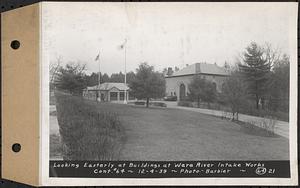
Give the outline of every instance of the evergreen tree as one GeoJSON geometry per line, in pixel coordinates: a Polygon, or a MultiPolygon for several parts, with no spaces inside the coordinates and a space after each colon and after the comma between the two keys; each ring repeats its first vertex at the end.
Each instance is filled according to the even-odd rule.
{"type": "MultiPolygon", "coordinates": [[[[94,73],[90,74],[92,75],[86,76],[87,84],[87,86],[94,86],[100,84],[98,83],[99,81],[99,73],[92,72],[94,73]]],[[[108,75],[105,72],[104,74],[100,73],[100,82],[101,84],[107,82],[109,82],[110,79],[108,75]]]]}
{"type": "Polygon", "coordinates": [[[135,73],[132,71],[131,71],[126,74],[126,78],[127,84],[130,84],[135,78],[135,73]]]}
{"type": "Polygon", "coordinates": [[[77,95],[82,95],[82,91],[86,86],[86,77],[84,72],[85,70],[85,65],[76,64],[78,65],[71,64],[68,64],[64,67],[60,67],[57,74],[57,78],[54,83],[57,89],[63,90],[70,93],[70,94],[77,95]]]}
{"type": "Polygon", "coordinates": [[[125,75],[121,72],[117,73],[113,73],[110,78],[110,82],[123,83],[125,79],[125,75]]]}
{"type": "Polygon", "coordinates": [[[101,74],[101,78],[100,82],[103,83],[111,81],[110,80],[110,79],[107,73],[102,74],[104,75],[101,74]]]}
{"type": "Polygon", "coordinates": [[[266,84],[268,80],[269,75],[271,66],[270,65],[270,64],[265,57],[264,59],[264,54],[263,49],[259,47],[256,43],[252,42],[246,49],[245,53],[243,54],[243,58],[244,64],[239,64],[239,68],[241,72],[244,77],[248,87],[247,86],[248,93],[255,96],[256,106],[257,109],[259,109],[259,101],[261,100],[262,104],[264,103],[264,99],[266,92],[266,84]]]}
{"type": "Polygon", "coordinates": [[[87,82],[87,86],[94,86],[98,84],[98,74],[93,72],[91,75],[87,76],[86,77],[87,82]]]}

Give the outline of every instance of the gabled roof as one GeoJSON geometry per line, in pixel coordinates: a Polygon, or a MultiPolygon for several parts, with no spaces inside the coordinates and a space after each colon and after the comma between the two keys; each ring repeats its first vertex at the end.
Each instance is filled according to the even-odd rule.
{"type": "Polygon", "coordinates": [[[220,67],[219,66],[215,64],[201,63],[197,63],[190,65],[176,72],[175,72],[171,75],[168,77],[179,76],[189,75],[201,73],[202,74],[210,74],[215,75],[228,76],[229,74],[224,68],[220,67]]]}
{"type": "Polygon", "coordinates": [[[127,86],[123,83],[105,82],[107,83],[102,83],[102,84],[89,87],[87,87],[87,90],[110,90],[115,87],[116,88],[119,90],[129,90],[129,87],[127,86]]]}

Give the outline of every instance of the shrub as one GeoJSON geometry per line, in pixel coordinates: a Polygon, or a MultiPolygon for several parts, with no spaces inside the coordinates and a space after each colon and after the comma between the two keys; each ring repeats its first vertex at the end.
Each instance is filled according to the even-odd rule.
{"type": "Polygon", "coordinates": [[[233,114],[232,112],[224,111],[222,111],[221,119],[228,119],[233,120],[234,119],[233,114]]]}
{"type": "Polygon", "coordinates": [[[278,120],[285,121],[289,121],[289,114],[288,112],[276,111],[276,112],[271,110],[263,109],[256,109],[256,108],[253,102],[249,99],[250,100],[245,100],[243,105],[240,110],[240,113],[256,116],[263,117],[270,117],[274,118],[278,120]]]}
{"type": "Polygon", "coordinates": [[[167,105],[165,103],[161,102],[151,102],[150,105],[162,107],[167,107],[167,105]]]}
{"type": "Polygon", "coordinates": [[[246,122],[236,121],[236,123],[237,123],[241,126],[241,130],[246,133],[249,134],[258,136],[271,137],[276,137],[276,134],[274,132],[274,125],[272,130],[266,128],[269,126],[270,126],[270,129],[272,125],[267,125],[268,122],[264,122],[260,125],[257,125],[257,122],[246,122]]]}
{"type": "Polygon", "coordinates": [[[137,105],[145,105],[145,101],[135,101],[134,104],[137,105]]]}
{"type": "Polygon", "coordinates": [[[193,107],[193,103],[190,101],[180,101],[177,103],[179,107],[180,106],[191,107],[193,107]]]}
{"type": "Polygon", "coordinates": [[[264,119],[260,122],[260,127],[264,129],[269,132],[270,135],[274,135],[275,134],[274,130],[275,128],[276,120],[274,118],[270,117],[266,118],[262,118],[264,119]]]}
{"type": "Polygon", "coordinates": [[[60,132],[62,144],[62,154],[64,160],[114,160],[119,155],[122,133],[122,127],[117,115],[113,112],[109,112],[104,110],[100,111],[96,108],[96,104],[86,102],[81,98],[63,94],[61,93],[56,93],[56,102],[58,123],[60,128],[60,132]]]}

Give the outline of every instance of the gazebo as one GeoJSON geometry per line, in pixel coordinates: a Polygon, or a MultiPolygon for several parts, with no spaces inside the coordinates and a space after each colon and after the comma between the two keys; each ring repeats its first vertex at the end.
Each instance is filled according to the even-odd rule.
{"type": "Polygon", "coordinates": [[[128,101],[129,97],[129,87],[123,83],[119,83],[107,82],[106,83],[102,83],[102,84],[89,87],[83,90],[83,97],[86,98],[101,101],[124,101],[125,95],[125,91],[126,93],[126,101],[128,101]]]}

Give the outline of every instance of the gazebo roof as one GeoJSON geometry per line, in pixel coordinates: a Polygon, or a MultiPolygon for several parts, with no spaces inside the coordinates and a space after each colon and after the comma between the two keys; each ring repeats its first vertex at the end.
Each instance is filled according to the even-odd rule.
{"type": "Polygon", "coordinates": [[[106,83],[102,83],[102,84],[89,87],[87,87],[87,90],[111,90],[113,88],[117,88],[119,90],[129,90],[129,89],[128,85],[126,85],[123,83],[107,82],[106,83]]]}

